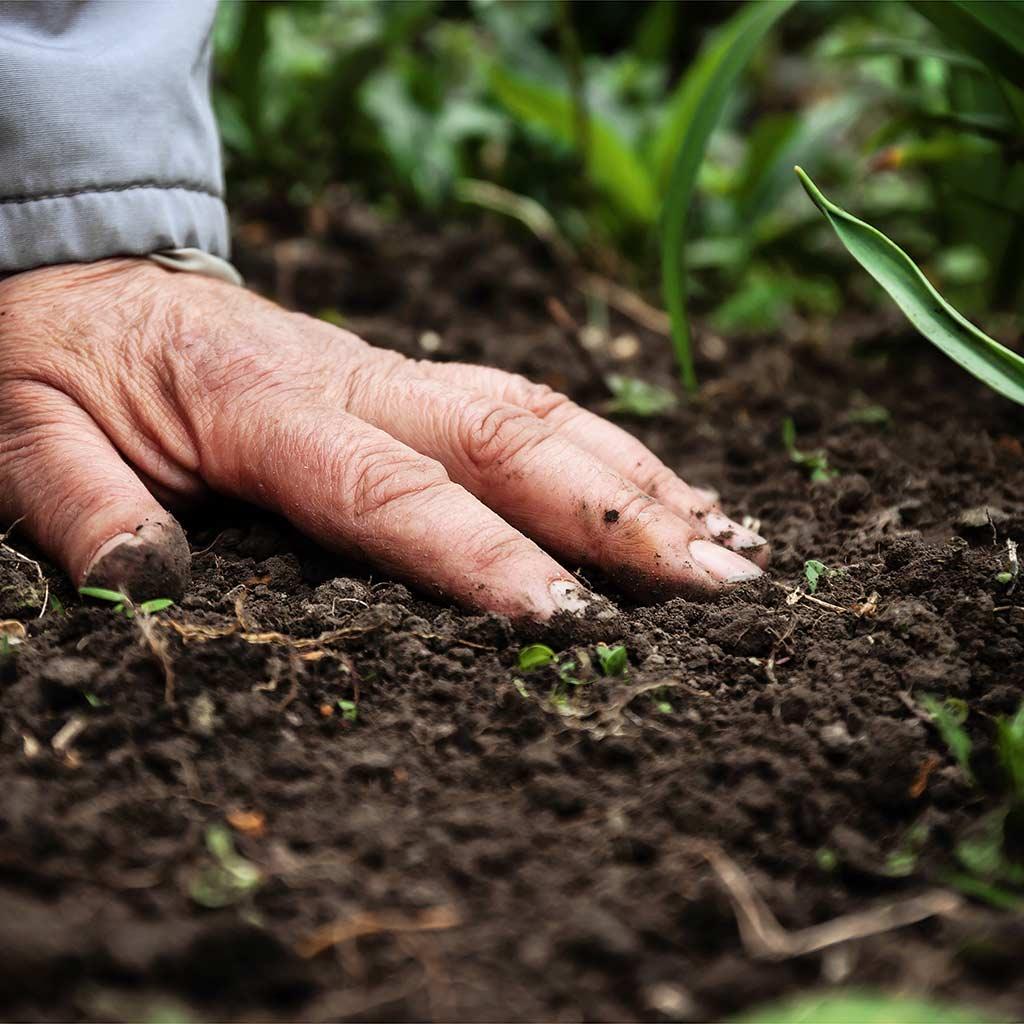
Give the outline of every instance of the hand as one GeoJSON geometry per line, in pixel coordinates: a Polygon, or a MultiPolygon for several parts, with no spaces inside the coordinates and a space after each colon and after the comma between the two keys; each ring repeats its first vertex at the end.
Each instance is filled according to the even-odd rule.
{"type": "Polygon", "coordinates": [[[364,557],[386,571],[472,607],[543,619],[559,611],[583,612],[590,596],[562,566],[597,565],[640,596],[709,595],[759,574],[769,555],[763,539],[729,520],[628,434],[545,387],[491,368],[414,361],[370,346],[345,330],[282,309],[243,289],[190,274],[172,273],[146,260],[124,259],[38,269],[0,281],[0,523],[15,521],[79,583],[122,589],[135,599],[180,595],[188,580],[189,550],[181,528],[163,506],[201,497],[209,489],[275,510],[327,547],[364,557]]]}

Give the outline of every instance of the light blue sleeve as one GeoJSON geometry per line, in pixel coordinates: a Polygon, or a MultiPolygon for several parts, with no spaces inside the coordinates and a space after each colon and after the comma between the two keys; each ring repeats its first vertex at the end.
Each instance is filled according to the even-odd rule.
{"type": "Polygon", "coordinates": [[[51,264],[189,248],[227,258],[229,239],[218,134],[210,100],[211,36],[216,0],[113,0],[6,2],[0,2],[0,274],[51,264]]]}

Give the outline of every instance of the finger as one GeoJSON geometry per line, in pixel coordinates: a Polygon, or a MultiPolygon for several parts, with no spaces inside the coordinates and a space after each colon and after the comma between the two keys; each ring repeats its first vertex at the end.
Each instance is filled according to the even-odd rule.
{"type": "Polygon", "coordinates": [[[256,413],[251,409],[206,440],[206,479],[218,489],[276,510],[327,547],[360,556],[424,588],[449,595],[464,604],[519,617],[546,619],[559,612],[582,613],[595,601],[561,565],[449,478],[442,466],[353,416],[326,406],[295,407],[265,401],[256,413]]]}
{"type": "Polygon", "coordinates": [[[492,368],[460,364],[437,364],[424,361],[416,364],[418,371],[431,378],[446,380],[529,410],[574,444],[596,456],[631,482],[688,521],[697,530],[764,567],[769,563],[770,551],[765,538],[728,518],[717,506],[717,494],[689,486],[632,435],[604,419],[581,408],[563,395],[516,375],[492,368]]]}
{"type": "Polygon", "coordinates": [[[443,465],[456,481],[529,536],[576,563],[596,564],[639,593],[713,593],[725,584],[760,576],[760,569],[737,554],[708,541],[706,536],[598,459],[581,450],[527,410],[451,385],[402,374],[369,379],[348,396],[351,411],[443,465]]]}
{"type": "Polygon", "coordinates": [[[63,566],[75,583],[121,591],[137,601],[157,597],[181,598],[189,581],[190,552],[183,531],[171,515],[157,502],[90,417],[66,395],[40,384],[21,383],[9,386],[0,397],[0,477],[5,481],[0,507],[4,520],[22,520],[22,527],[47,555],[63,566]]]}

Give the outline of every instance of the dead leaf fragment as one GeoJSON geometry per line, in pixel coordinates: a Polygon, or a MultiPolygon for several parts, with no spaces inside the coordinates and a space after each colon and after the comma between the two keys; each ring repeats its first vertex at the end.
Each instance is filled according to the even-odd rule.
{"type": "Polygon", "coordinates": [[[264,834],[266,822],[265,816],[261,813],[256,811],[244,811],[236,808],[227,814],[226,819],[229,825],[237,831],[250,836],[260,836],[264,834]]]}

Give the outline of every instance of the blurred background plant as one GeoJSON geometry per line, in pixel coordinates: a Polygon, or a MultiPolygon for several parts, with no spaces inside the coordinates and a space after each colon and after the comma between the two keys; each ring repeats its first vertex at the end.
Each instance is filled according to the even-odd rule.
{"type": "Polygon", "coordinates": [[[566,0],[332,0],[300,3],[224,3],[217,24],[217,108],[225,144],[229,186],[236,204],[282,203],[301,209],[315,203],[327,186],[341,181],[386,214],[472,217],[485,207],[546,238],[558,255],[656,296],[667,195],[681,203],[664,251],[679,242],[680,266],[667,265],[684,301],[721,333],[776,331],[794,320],[827,321],[845,307],[873,308],[885,300],[881,289],[852,262],[791,172],[799,162],[832,198],[897,241],[952,304],[1001,333],[999,314],[1020,308],[1024,251],[1024,6],[1017,0],[924,0],[698,2],[579,3],[566,0]],[[693,194],[680,179],[680,150],[694,149],[693,194]]]}

